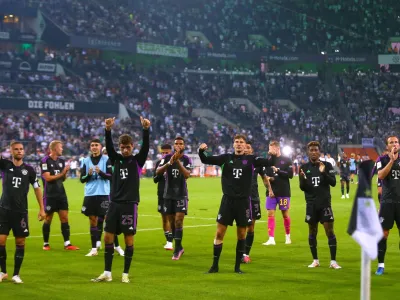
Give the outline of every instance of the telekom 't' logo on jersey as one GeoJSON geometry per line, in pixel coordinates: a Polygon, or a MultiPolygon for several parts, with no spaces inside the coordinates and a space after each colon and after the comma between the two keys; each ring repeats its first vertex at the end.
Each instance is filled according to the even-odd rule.
{"type": "Polygon", "coordinates": [[[312,184],[316,187],[318,187],[320,183],[320,177],[312,177],[312,184]]]}
{"type": "Polygon", "coordinates": [[[171,171],[174,178],[177,178],[179,175],[179,170],[177,169],[172,169],[171,171]]]}
{"type": "Polygon", "coordinates": [[[400,170],[392,170],[392,175],[393,179],[397,180],[398,179],[400,178],[400,170]]]}
{"type": "Polygon", "coordinates": [[[20,184],[21,186],[22,178],[18,177],[17,177],[13,177],[12,182],[14,188],[19,188],[20,184]]]}
{"type": "Polygon", "coordinates": [[[126,179],[128,175],[128,169],[126,168],[124,169],[120,169],[120,173],[121,179],[126,179]]]}
{"type": "Polygon", "coordinates": [[[235,179],[239,179],[242,175],[242,169],[235,169],[234,167],[233,172],[233,174],[235,179]]]}

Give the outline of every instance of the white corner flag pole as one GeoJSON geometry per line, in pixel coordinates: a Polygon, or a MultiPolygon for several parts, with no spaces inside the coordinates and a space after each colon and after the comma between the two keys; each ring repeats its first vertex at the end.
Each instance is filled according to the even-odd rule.
{"type": "Polygon", "coordinates": [[[371,261],[367,254],[361,249],[361,282],[360,299],[363,300],[370,300],[371,277],[371,261]]]}

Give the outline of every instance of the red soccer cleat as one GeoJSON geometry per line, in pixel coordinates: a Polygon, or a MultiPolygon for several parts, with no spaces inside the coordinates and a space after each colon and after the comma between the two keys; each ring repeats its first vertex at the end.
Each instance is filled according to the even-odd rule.
{"type": "Polygon", "coordinates": [[[51,250],[49,245],[44,245],[43,248],[44,251],[50,251],[51,250]]]}
{"type": "Polygon", "coordinates": [[[64,247],[65,250],[75,251],[76,250],[80,250],[80,248],[76,246],[74,246],[70,244],[70,245],[64,247]]]}

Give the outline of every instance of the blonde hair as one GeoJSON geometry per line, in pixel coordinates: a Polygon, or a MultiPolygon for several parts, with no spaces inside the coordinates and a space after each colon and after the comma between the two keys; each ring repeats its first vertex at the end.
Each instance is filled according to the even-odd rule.
{"type": "Polygon", "coordinates": [[[61,144],[62,144],[62,141],[58,140],[53,140],[49,145],[49,149],[52,150],[54,150],[56,146],[56,145],[61,144]]]}

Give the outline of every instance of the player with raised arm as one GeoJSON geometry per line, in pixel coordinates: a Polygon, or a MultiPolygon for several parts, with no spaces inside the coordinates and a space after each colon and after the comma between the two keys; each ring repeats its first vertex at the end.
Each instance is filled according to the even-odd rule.
{"type": "Polygon", "coordinates": [[[319,160],[320,154],[320,145],[318,141],[313,141],[307,144],[307,150],[309,158],[309,162],[301,166],[299,179],[300,189],[305,193],[306,207],[306,216],[305,221],[309,227],[309,245],[313,258],[313,262],[307,267],[311,268],[320,267],[317,251],[317,242],[318,222],[323,224],[328,241],[331,257],[330,268],[337,269],[342,268],[336,263],[337,241],[334,232],[334,217],[331,205],[331,199],[330,186],[334,187],[336,183],[335,171],[329,162],[322,162],[319,160]]]}
{"type": "Polygon", "coordinates": [[[250,197],[254,168],[272,166],[274,162],[273,156],[267,159],[260,158],[253,155],[245,155],[246,139],[243,135],[235,135],[233,144],[234,152],[217,156],[210,156],[205,153],[208,148],[206,144],[201,144],[199,148],[199,156],[203,164],[214,165],[220,166],[222,170],[222,175],[221,179],[223,195],[217,218],[217,228],[213,246],[214,250],[214,256],[213,263],[208,273],[215,273],[219,271],[219,260],[222,248],[224,238],[228,225],[232,226],[235,219],[237,227],[237,236],[236,257],[234,271],[239,274],[243,273],[240,268],[241,261],[245,250],[246,241],[245,239],[247,226],[251,225],[252,221],[252,213],[250,197]]]}
{"type": "Polygon", "coordinates": [[[381,156],[377,162],[378,179],[382,181],[382,195],[380,203],[379,217],[383,230],[384,236],[378,244],[378,267],[375,275],[383,275],[385,266],[384,262],[387,246],[387,241],[390,231],[393,227],[394,223],[396,222],[397,227],[400,231],[400,160],[398,150],[399,152],[399,140],[397,136],[390,136],[386,139],[387,155],[381,156]]]}
{"type": "Polygon", "coordinates": [[[262,244],[266,246],[271,245],[277,245],[274,238],[276,225],[275,218],[276,206],[278,205],[282,213],[285,232],[285,244],[291,244],[290,230],[291,222],[289,214],[291,193],[290,182],[289,180],[293,178],[293,171],[292,162],[290,158],[281,155],[280,143],[277,141],[271,141],[269,145],[269,152],[276,153],[276,165],[273,166],[264,170],[270,184],[267,190],[266,208],[268,213],[268,232],[269,238],[267,242],[262,244]]]}
{"type": "Polygon", "coordinates": [[[169,250],[173,250],[173,229],[170,223],[167,216],[164,211],[164,197],[163,197],[165,185],[165,178],[164,174],[157,175],[156,172],[160,164],[164,164],[165,156],[170,154],[172,150],[171,145],[167,144],[161,146],[161,151],[162,159],[156,162],[154,171],[154,175],[153,180],[157,184],[158,206],[158,212],[161,214],[163,231],[166,239],[166,243],[163,249],[169,250]]]}
{"type": "Polygon", "coordinates": [[[63,152],[63,146],[62,142],[58,140],[53,140],[49,146],[50,154],[42,159],[41,166],[42,177],[44,184],[44,205],[46,216],[42,229],[43,237],[44,241],[43,250],[48,251],[50,250],[49,240],[50,234],[50,226],[55,212],[58,213],[61,224],[61,230],[64,241],[64,250],[79,250],[79,248],[71,244],[70,239],[70,226],[68,222],[68,210],[69,208],[68,201],[63,182],[65,181],[70,168],[69,165],[66,165],[64,160],[60,158],[63,152]]]}
{"type": "Polygon", "coordinates": [[[167,216],[169,223],[174,225],[174,234],[175,246],[172,260],[179,260],[184,253],[184,249],[182,245],[183,229],[183,223],[185,215],[188,213],[188,200],[187,179],[189,178],[192,167],[192,161],[188,156],[184,155],[185,143],[183,137],[176,137],[174,143],[174,154],[169,154],[164,157],[164,161],[160,163],[156,171],[156,175],[165,175],[165,185],[163,197],[164,199],[164,212],[167,216]]]}
{"type": "Polygon", "coordinates": [[[350,173],[351,173],[350,177],[350,181],[353,185],[354,182],[354,178],[356,173],[356,167],[357,169],[356,162],[355,153],[351,153],[350,160],[349,158],[350,166],[350,173]]]}
{"type": "Polygon", "coordinates": [[[350,161],[347,157],[347,153],[343,153],[342,158],[341,157],[338,161],[338,165],[340,170],[340,172],[341,193],[342,193],[341,199],[348,198],[349,198],[350,186],[350,178],[351,174],[350,167],[350,161]],[[345,195],[345,191],[344,186],[346,183],[346,197],[345,195]]]}
{"type": "Polygon", "coordinates": [[[106,147],[109,158],[114,168],[111,183],[111,201],[106,216],[106,223],[104,231],[105,252],[104,257],[105,265],[104,272],[98,277],[91,280],[94,282],[107,282],[112,281],[112,276],[111,272],[114,250],[114,236],[124,233],[125,245],[124,270],[122,276],[122,283],[129,283],[129,272],[134,250],[134,236],[136,232],[138,212],[138,205],[140,201],[139,189],[140,185],[140,174],[149,152],[149,135],[150,121],[141,117],[141,122],[143,129],[143,139],[142,146],[138,154],[134,155],[132,154],[134,147],[132,137],[126,134],[121,135],[118,142],[121,155],[115,151],[112,139],[111,130],[114,124],[115,118],[110,118],[105,120],[105,133],[106,147]]]}
{"type": "Polygon", "coordinates": [[[12,161],[6,160],[0,156],[0,169],[2,173],[2,195],[0,201],[0,282],[8,278],[6,267],[6,242],[11,229],[15,238],[16,249],[14,259],[14,270],[12,280],[15,283],[19,284],[23,283],[19,275],[25,252],[25,239],[29,236],[28,215],[28,193],[30,184],[33,186],[36,198],[39,205],[39,212],[38,217],[39,221],[44,220],[45,216],[42,193],[35,171],[32,167],[24,163],[23,160],[25,153],[22,143],[15,141],[10,144],[10,150],[12,157],[12,161]]]}
{"type": "MultiPolygon", "coordinates": [[[[251,249],[254,239],[254,232],[256,220],[261,219],[261,215],[260,200],[258,186],[258,174],[264,179],[265,176],[262,167],[254,168],[254,171],[252,180],[251,199],[252,219],[252,223],[247,228],[245,252],[242,259],[242,263],[251,263],[250,254],[251,249]]],[[[245,151],[245,155],[253,155],[254,151],[252,145],[249,140],[246,145],[245,151]]]]}

